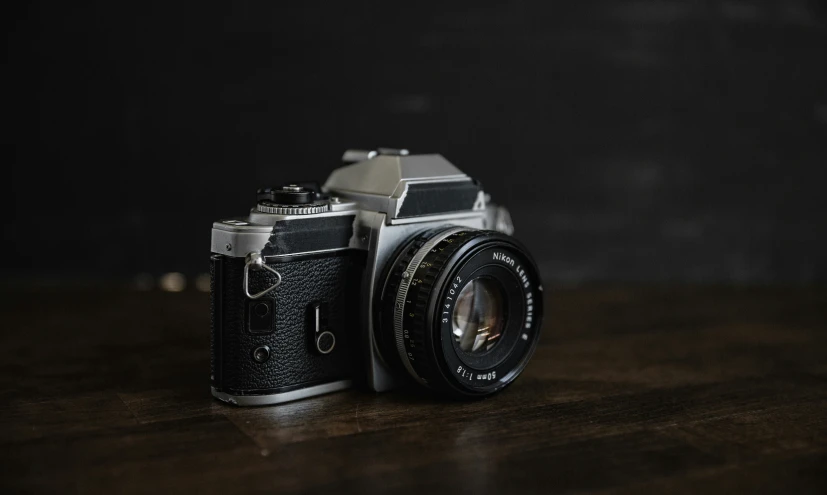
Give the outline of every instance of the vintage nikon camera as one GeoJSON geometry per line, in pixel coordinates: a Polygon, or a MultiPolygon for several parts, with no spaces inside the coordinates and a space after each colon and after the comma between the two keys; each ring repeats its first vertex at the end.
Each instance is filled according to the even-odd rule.
{"type": "Polygon", "coordinates": [[[212,228],[211,285],[211,393],[222,401],[241,406],[274,404],[341,390],[359,381],[374,391],[386,391],[410,380],[454,398],[471,398],[489,395],[505,387],[522,372],[537,345],[543,312],[543,291],[537,268],[529,253],[511,237],[512,224],[507,209],[490,204],[479,183],[437,154],[411,155],[405,150],[380,149],[376,151],[346,151],[342,160],[353,163],[334,170],[324,185],[301,183],[258,190],[257,204],[246,217],[216,221],[212,228]]]}

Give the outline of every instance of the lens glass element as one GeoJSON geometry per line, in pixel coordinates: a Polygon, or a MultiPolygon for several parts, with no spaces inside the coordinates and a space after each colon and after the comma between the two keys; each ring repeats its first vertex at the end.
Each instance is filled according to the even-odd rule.
{"type": "Polygon", "coordinates": [[[453,332],[454,338],[461,350],[470,354],[482,354],[492,349],[500,340],[505,322],[505,309],[503,292],[499,285],[494,279],[486,277],[479,277],[466,284],[459,294],[453,313],[453,332]]]}

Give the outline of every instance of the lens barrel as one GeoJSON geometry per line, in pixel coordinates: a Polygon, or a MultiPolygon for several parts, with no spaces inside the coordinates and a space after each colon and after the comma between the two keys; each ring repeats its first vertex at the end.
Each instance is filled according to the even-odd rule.
{"type": "Polygon", "coordinates": [[[389,267],[386,282],[382,288],[379,320],[382,337],[378,340],[385,360],[392,361],[420,384],[458,398],[479,397],[489,395],[505,387],[524,369],[538,342],[543,312],[542,286],[535,263],[525,249],[511,237],[497,232],[477,230],[464,227],[452,227],[419,235],[404,248],[389,267]]]}

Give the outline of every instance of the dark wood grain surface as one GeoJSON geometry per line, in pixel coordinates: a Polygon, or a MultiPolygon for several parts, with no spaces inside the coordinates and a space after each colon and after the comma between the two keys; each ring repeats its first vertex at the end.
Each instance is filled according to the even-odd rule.
{"type": "Polygon", "coordinates": [[[411,389],[382,394],[353,390],[274,407],[238,409],[213,401],[208,392],[208,295],[196,292],[170,293],[82,290],[3,294],[0,390],[0,457],[2,493],[177,493],[297,492],[520,493],[611,492],[634,493],[827,493],[827,289],[648,288],[559,291],[553,295],[542,344],[523,376],[502,394],[479,402],[445,402],[411,389]]]}

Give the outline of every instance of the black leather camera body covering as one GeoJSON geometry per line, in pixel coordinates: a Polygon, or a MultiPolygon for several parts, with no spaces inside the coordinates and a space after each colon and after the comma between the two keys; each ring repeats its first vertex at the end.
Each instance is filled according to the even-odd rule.
{"type": "MultiPolygon", "coordinates": [[[[264,260],[281,274],[281,282],[276,289],[259,299],[248,299],[243,290],[244,258],[213,254],[211,260],[211,383],[216,392],[237,396],[278,394],[353,378],[354,373],[359,324],[359,299],[364,269],[364,252],[346,249],[348,236],[336,236],[324,219],[318,219],[319,227],[325,229],[313,236],[313,221],[285,222],[285,229],[275,229],[264,260]],[[333,349],[326,353],[320,351],[316,341],[320,332],[331,332],[335,341],[333,349]],[[337,237],[345,245],[334,246],[337,237]]],[[[249,292],[257,293],[273,285],[278,277],[268,270],[249,270],[249,292]]]]}

